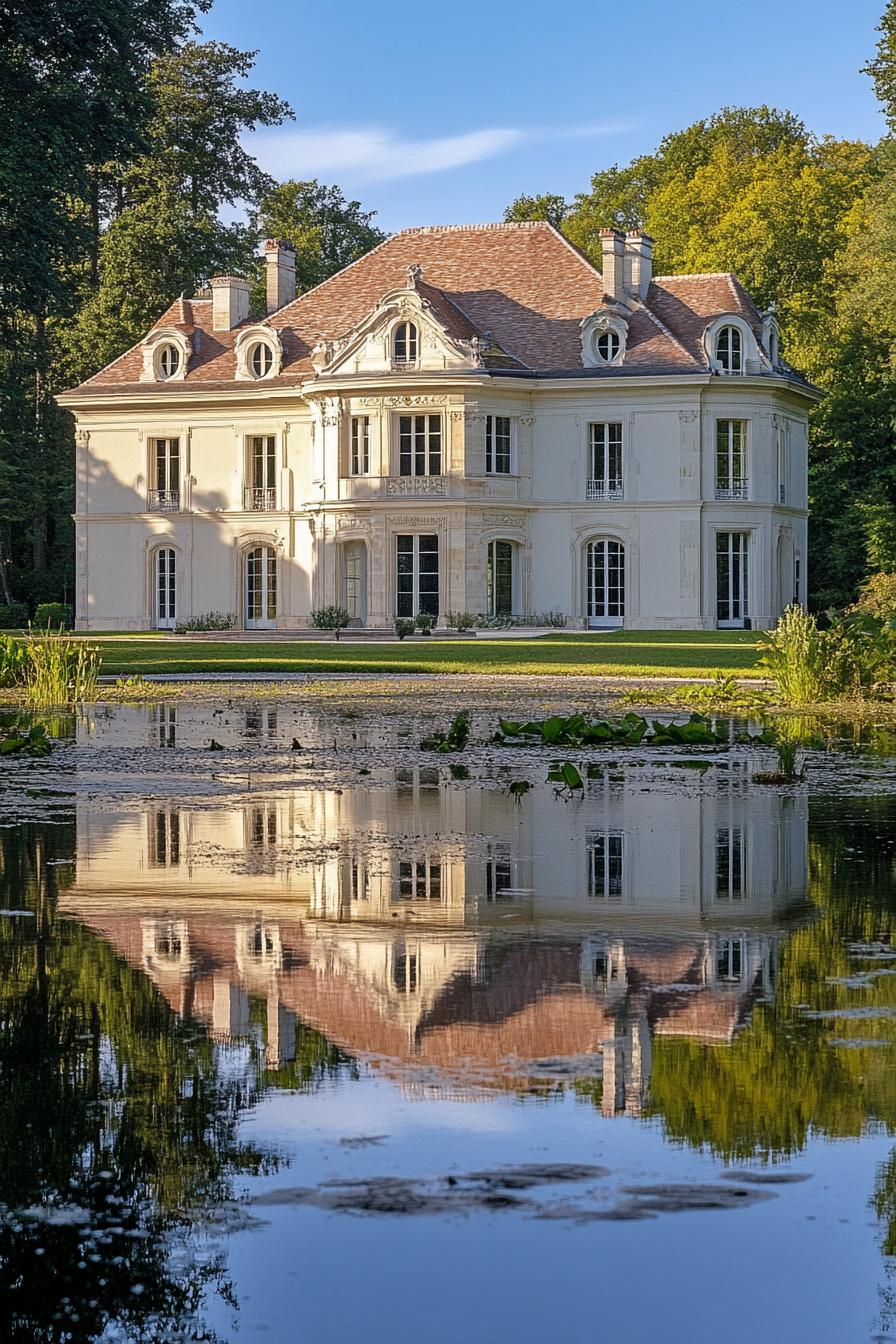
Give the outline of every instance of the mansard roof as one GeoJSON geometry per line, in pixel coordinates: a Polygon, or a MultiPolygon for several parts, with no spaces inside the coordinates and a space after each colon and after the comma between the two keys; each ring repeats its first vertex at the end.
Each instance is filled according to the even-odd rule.
{"type": "MultiPolygon", "coordinates": [[[[280,335],[283,352],[280,374],[264,382],[289,387],[314,377],[311,352],[323,342],[343,340],[369,315],[385,294],[407,286],[408,267],[420,267],[417,289],[449,336],[466,341],[478,337],[484,350],[481,372],[507,376],[593,377],[703,373],[709,368],[701,337],[708,324],[723,314],[740,314],[760,340],[762,322],[755,305],[732,273],[654,278],[645,299],[625,302],[628,332],[624,363],[603,369],[582,368],[581,322],[606,303],[601,275],[580,252],[547,222],[414,228],[395,234],[343,270],[263,320],[280,335]]],[[[153,330],[176,327],[191,337],[192,353],[184,379],[154,386],[173,395],[194,390],[246,390],[246,383],[236,380],[235,342],[242,327],[258,324],[254,318],[227,331],[212,330],[212,300],[180,298],[160,317],[153,330]]],[[[76,392],[148,390],[141,382],[142,341],[85,382],[76,392]]]]}

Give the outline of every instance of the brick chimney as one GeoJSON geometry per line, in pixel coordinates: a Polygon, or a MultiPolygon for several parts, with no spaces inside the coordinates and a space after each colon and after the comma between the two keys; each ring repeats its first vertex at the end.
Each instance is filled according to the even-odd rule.
{"type": "Polygon", "coordinates": [[[225,331],[233,328],[249,317],[249,281],[243,278],[234,276],[217,276],[210,279],[213,303],[212,326],[214,331],[225,331]]]}
{"type": "Polygon", "coordinates": [[[653,238],[639,230],[632,230],[625,237],[625,290],[633,297],[645,300],[651,282],[653,265],[653,238]]]}
{"type": "Polygon", "coordinates": [[[625,236],[620,230],[613,228],[602,228],[600,232],[602,255],[602,278],[605,297],[621,302],[624,296],[625,242],[625,236]]]}
{"type": "Polygon", "coordinates": [[[264,246],[266,267],[266,310],[269,315],[296,298],[296,266],[294,245],[284,240],[267,239],[264,246]]]}

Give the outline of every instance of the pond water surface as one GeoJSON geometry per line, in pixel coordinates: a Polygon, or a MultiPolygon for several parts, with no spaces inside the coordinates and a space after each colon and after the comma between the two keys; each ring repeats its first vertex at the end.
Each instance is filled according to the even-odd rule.
{"type": "MultiPolygon", "coordinates": [[[[95,709],[55,728],[65,739],[49,759],[0,765],[0,1287],[0,1340],[543,1341],[872,1341],[896,1339],[896,800],[892,757],[872,752],[809,752],[806,782],[782,788],[757,785],[751,776],[775,763],[765,748],[570,753],[595,767],[581,795],[545,783],[551,753],[480,745],[447,757],[417,750],[430,718],[370,717],[283,701],[95,709]]],[[[474,740],[486,742],[496,715],[474,715],[474,740]]]]}

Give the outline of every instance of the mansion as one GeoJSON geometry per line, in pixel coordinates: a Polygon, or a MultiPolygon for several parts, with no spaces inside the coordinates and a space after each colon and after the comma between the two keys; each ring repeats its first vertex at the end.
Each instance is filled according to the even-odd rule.
{"type": "Polygon", "coordinates": [[[651,238],[604,228],[600,272],[547,222],[406,229],[297,299],[293,249],[273,239],[265,245],[267,317],[250,318],[248,281],[231,275],[212,278],[209,298],[177,299],[138,345],[59,399],[77,419],[76,612],[79,630],[165,629],[212,611],[230,613],[237,629],[302,630],[319,607],[342,605],[356,627],[390,629],[397,618],[427,613],[444,626],[450,613],[526,618],[561,612],[572,629],[767,627],[806,592],[807,418],[817,392],[782,360],[774,312],[760,313],[733,274],[653,277],[651,238]]]}

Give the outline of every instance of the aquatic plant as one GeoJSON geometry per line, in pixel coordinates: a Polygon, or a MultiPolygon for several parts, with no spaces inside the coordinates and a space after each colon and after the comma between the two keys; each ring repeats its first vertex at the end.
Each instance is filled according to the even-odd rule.
{"type": "Polygon", "coordinates": [[[0,715],[0,757],[15,755],[26,755],[34,757],[47,756],[53,750],[53,744],[45,726],[39,723],[28,724],[16,715],[0,715]]]}
{"type": "Polygon", "coordinates": [[[584,781],[580,772],[576,765],[569,761],[553,762],[547,776],[547,782],[557,784],[569,792],[584,790],[584,781]]]}
{"type": "Polygon", "coordinates": [[[435,732],[421,741],[420,746],[422,750],[446,753],[463,750],[468,743],[470,731],[470,714],[466,711],[462,711],[455,716],[447,732],[435,732]]]}
{"type": "Polygon", "coordinates": [[[22,685],[25,681],[28,662],[27,647],[23,639],[9,636],[0,636],[0,687],[10,687],[22,685]]]}
{"type": "Polygon", "coordinates": [[[813,704],[844,696],[860,697],[876,693],[896,676],[896,630],[893,623],[859,611],[830,615],[828,628],[820,628],[815,618],[796,605],[787,608],[776,628],[766,634],[760,646],[760,667],[772,677],[784,702],[793,705],[813,704]]]}
{"type": "Polygon", "coordinates": [[[770,707],[773,698],[768,691],[756,687],[743,685],[735,676],[718,672],[712,681],[653,690],[638,689],[627,692],[621,697],[623,704],[640,705],[679,705],[686,706],[704,714],[741,712],[746,713],[758,713],[770,707]]]}
{"type": "Polygon", "coordinates": [[[617,720],[608,719],[589,722],[581,713],[566,717],[552,716],[545,720],[522,723],[501,719],[494,740],[497,744],[529,746],[573,746],[578,747],[616,745],[624,746],[651,745],[655,746],[678,745],[716,745],[727,740],[727,735],[714,727],[706,717],[693,713],[685,724],[674,723],[664,724],[656,720],[650,723],[640,715],[630,713],[617,720]]]}
{"type": "Polygon", "coordinates": [[[19,684],[24,685],[26,704],[36,708],[47,708],[96,699],[100,662],[99,649],[82,641],[72,639],[63,633],[48,632],[39,636],[31,633],[23,640],[26,655],[22,668],[22,680],[19,684]]]}

